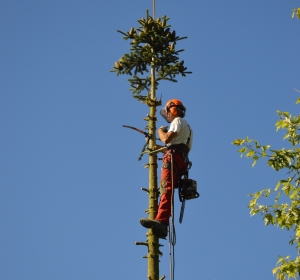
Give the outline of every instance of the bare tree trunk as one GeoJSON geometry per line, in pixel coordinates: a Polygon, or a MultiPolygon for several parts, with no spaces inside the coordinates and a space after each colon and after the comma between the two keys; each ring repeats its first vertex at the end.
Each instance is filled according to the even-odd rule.
{"type": "MultiPolygon", "coordinates": [[[[155,153],[149,155],[149,219],[154,220],[156,216],[158,207],[158,199],[157,176],[157,156],[155,153]]],[[[153,232],[151,228],[147,233],[148,239],[148,280],[159,280],[159,240],[157,236],[153,232]]],[[[152,136],[149,142],[149,150],[152,150],[156,144],[156,106],[153,104],[150,108],[149,120],[148,124],[149,132],[152,136]]],[[[155,70],[153,66],[151,69],[151,99],[155,101],[155,70]]]]}

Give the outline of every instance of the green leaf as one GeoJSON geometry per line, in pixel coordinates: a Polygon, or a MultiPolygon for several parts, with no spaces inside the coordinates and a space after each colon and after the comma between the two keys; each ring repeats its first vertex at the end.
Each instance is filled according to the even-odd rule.
{"type": "Polygon", "coordinates": [[[244,147],[239,150],[238,151],[238,152],[243,153],[248,149],[245,147],[244,147]]]}
{"type": "Polygon", "coordinates": [[[248,138],[248,135],[245,139],[246,142],[248,143],[252,141],[252,140],[248,138]]]}
{"type": "Polygon", "coordinates": [[[262,146],[262,150],[264,151],[270,148],[272,146],[270,145],[265,145],[267,146],[262,146]]]}
{"type": "Polygon", "coordinates": [[[268,197],[271,193],[271,189],[270,188],[265,190],[265,195],[263,196],[268,197]]]}
{"type": "Polygon", "coordinates": [[[284,140],[290,137],[290,134],[288,133],[284,136],[283,140],[284,140]]]}
{"type": "Polygon", "coordinates": [[[265,225],[269,225],[270,224],[274,225],[274,216],[273,218],[272,214],[269,213],[264,216],[265,225]]]}
{"type": "Polygon", "coordinates": [[[299,97],[296,102],[296,104],[300,103],[300,97],[299,97]]]}
{"type": "Polygon", "coordinates": [[[275,267],[272,271],[273,274],[276,274],[279,268],[280,267],[275,267]]]}
{"type": "Polygon", "coordinates": [[[282,183],[282,181],[279,181],[276,186],[275,189],[276,192],[282,183]]]}
{"type": "Polygon", "coordinates": [[[254,167],[258,159],[259,159],[257,155],[254,155],[253,158],[254,162],[253,160],[252,167],[254,167]]]}
{"type": "Polygon", "coordinates": [[[290,196],[291,199],[295,199],[299,194],[299,191],[298,190],[294,190],[292,194],[290,196]]]}
{"type": "Polygon", "coordinates": [[[254,153],[255,155],[255,151],[251,150],[249,150],[246,155],[247,158],[249,158],[253,156],[254,153]]]}
{"type": "Polygon", "coordinates": [[[243,144],[244,142],[244,140],[242,139],[236,139],[231,143],[237,146],[239,146],[243,144]]]}

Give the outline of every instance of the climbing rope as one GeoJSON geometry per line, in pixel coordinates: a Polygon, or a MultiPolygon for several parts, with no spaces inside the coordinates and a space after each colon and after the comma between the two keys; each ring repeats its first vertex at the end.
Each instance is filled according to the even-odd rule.
{"type": "Polygon", "coordinates": [[[174,247],[176,243],[176,234],[174,222],[174,190],[173,171],[173,157],[172,152],[170,152],[171,162],[171,173],[172,187],[171,206],[171,215],[169,221],[169,241],[170,261],[170,280],[174,280],[175,262],[175,251],[174,247]]]}

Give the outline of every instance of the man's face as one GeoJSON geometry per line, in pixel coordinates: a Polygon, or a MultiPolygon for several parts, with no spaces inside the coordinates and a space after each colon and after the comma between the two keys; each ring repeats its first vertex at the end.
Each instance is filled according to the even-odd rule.
{"type": "Polygon", "coordinates": [[[163,108],[160,112],[160,113],[163,117],[168,123],[172,122],[177,116],[172,115],[170,111],[170,108],[164,107],[166,108],[163,108]]]}
{"type": "Polygon", "coordinates": [[[170,111],[169,109],[167,112],[167,116],[170,122],[171,122],[178,116],[173,115],[170,111]]]}

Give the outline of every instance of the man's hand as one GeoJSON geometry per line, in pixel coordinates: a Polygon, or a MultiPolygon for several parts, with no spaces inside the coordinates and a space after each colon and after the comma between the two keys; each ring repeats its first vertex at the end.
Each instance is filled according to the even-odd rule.
{"type": "Polygon", "coordinates": [[[168,131],[168,126],[162,126],[158,128],[160,129],[164,132],[167,133],[168,131]]]}

